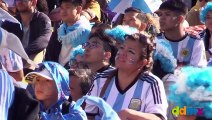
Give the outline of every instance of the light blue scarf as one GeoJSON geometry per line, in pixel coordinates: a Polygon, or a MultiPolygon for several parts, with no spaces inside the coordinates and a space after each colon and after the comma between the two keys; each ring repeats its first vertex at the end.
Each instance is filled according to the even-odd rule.
{"type": "Polygon", "coordinates": [[[86,42],[87,41],[91,30],[91,26],[89,21],[83,16],[81,16],[79,20],[73,25],[72,26],[68,26],[66,23],[62,24],[58,30],[58,40],[62,42],[62,46],[59,58],[59,63],[63,65],[64,65],[70,60],[72,49],[73,48],[86,42]]]}

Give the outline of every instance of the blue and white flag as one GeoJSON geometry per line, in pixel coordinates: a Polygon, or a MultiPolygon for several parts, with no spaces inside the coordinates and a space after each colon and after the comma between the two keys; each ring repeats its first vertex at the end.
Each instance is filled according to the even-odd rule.
{"type": "Polygon", "coordinates": [[[109,5],[109,9],[113,11],[113,12],[120,13],[124,13],[124,10],[130,7],[134,7],[139,9],[146,13],[152,13],[156,11],[156,9],[157,11],[162,2],[161,0],[111,0],[108,5],[109,5]]]}

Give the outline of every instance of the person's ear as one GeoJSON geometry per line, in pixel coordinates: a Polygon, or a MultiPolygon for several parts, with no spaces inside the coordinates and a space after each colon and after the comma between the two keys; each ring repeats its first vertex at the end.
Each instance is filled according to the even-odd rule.
{"type": "Polygon", "coordinates": [[[140,63],[140,68],[142,68],[148,64],[148,60],[146,59],[142,59],[144,60],[140,60],[139,65],[140,63]]]}
{"type": "Polygon", "coordinates": [[[81,14],[82,10],[82,6],[77,6],[76,9],[77,10],[77,14],[81,14]]]}
{"type": "Polygon", "coordinates": [[[105,52],[104,56],[104,60],[108,60],[109,61],[112,55],[111,52],[105,52]]]}
{"type": "Polygon", "coordinates": [[[181,15],[179,15],[178,18],[177,18],[179,23],[183,23],[185,19],[185,17],[181,15]]]}

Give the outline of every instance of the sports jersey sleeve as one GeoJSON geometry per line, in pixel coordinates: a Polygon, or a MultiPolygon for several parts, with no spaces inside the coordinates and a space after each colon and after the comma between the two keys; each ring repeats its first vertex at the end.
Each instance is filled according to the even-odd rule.
{"type": "Polygon", "coordinates": [[[153,80],[155,81],[152,80],[151,85],[150,83],[147,89],[145,104],[146,107],[144,111],[146,113],[150,113],[162,116],[165,120],[166,119],[168,118],[166,117],[168,105],[167,100],[165,93],[164,86],[161,80],[157,79],[153,80]]]}
{"type": "Polygon", "coordinates": [[[202,40],[195,40],[194,46],[193,49],[191,58],[190,65],[199,67],[203,67],[207,66],[207,62],[206,58],[205,51],[204,41],[202,40]]]}
{"type": "Polygon", "coordinates": [[[6,69],[8,72],[15,72],[19,71],[23,69],[23,65],[21,57],[17,55],[17,54],[10,50],[6,48],[4,48],[1,55],[0,56],[0,61],[1,61],[3,65],[6,69]]]}

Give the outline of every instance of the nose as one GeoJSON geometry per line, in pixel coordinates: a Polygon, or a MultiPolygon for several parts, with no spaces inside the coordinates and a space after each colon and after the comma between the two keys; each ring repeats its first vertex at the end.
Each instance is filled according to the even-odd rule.
{"type": "Polygon", "coordinates": [[[89,46],[88,45],[84,45],[86,46],[83,46],[83,48],[85,51],[85,52],[89,50],[89,46]]]}
{"type": "Polygon", "coordinates": [[[42,89],[42,83],[40,82],[36,82],[35,85],[35,89],[40,90],[42,89]]]}
{"type": "Polygon", "coordinates": [[[126,57],[126,52],[124,50],[120,50],[117,52],[117,56],[124,57],[126,57]]]}

